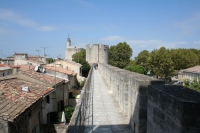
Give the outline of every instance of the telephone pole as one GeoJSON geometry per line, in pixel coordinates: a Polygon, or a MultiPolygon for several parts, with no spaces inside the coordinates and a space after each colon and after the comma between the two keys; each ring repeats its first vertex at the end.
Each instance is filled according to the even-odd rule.
{"type": "Polygon", "coordinates": [[[40,47],[44,49],[44,62],[46,65],[46,56],[45,49],[49,47],[40,47]]]}
{"type": "Polygon", "coordinates": [[[36,50],[38,53],[38,62],[39,60],[39,51],[42,51],[40,50],[36,50]]]}

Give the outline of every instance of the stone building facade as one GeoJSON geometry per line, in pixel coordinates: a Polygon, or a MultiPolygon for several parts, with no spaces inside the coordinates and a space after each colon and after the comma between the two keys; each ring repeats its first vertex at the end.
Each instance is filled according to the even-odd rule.
{"type": "Polygon", "coordinates": [[[79,47],[74,46],[76,47],[71,46],[71,41],[69,37],[69,35],[67,41],[66,54],[66,58],[64,59],[71,60],[72,60],[72,55],[81,51],[82,49],[83,51],[83,48],[79,47]]]}
{"type": "Polygon", "coordinates": [[[192,83],[195,78],[197,81],[200,81],[200,66],[198,65],[199,66],[195,66],[190,68],[184,69],[179,71],[178,76],[178,80],[182,82],[185,82],[183,81],[187,79],[190,80],[192,83]]]}
{"type": "Polygon", "coordinates": [[[39,56],[29,55],[26,53],[18,53],[14,52],[16,53],[12,56],[7,57],[6,59],[2,59],[0,62],[1,64],[14,65],[20,65],[27,64],[31,64],[35,66],[43,64],[46,64],[46,57],[39,56]]]}
{"type": "Polygon", "coordinates": [[[7,65],[4,64],[0,64],[0,77],[4,77],[4,76],[12,74],[12,68],[7,65]]]}
{"type": "Polygon", "coordinates": [[[93,44],[90,48],[90,46],[88,43],[86,46],[86,61],[88,61],[88,63],[106,63],[107,65],[108,61],[108,53],[109,47],[108,45],[98,44],[93,44]]]}

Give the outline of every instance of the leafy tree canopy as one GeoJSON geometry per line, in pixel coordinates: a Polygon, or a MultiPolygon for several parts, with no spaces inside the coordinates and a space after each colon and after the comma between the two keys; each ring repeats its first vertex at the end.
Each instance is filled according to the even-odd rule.
{"type": "Polygon", "coordinates": [[[90,69],[90,66],[86,60],[86,50],[81,50],[80,52],[76,53],[73,55],[72,56],[72,60],[76,62],[81,64],[82,66],[82,75],[86,77],[87,77],[88,74],[90,69]]]}
{"type": "Polygon", "coordinates": [[[200,55],[196,54],[197,53],[193,52],[197,50],[185,49],[172,49],[170,53],[171,54],[171,58],[174,64],[174,69],[176,70],[185,69],[199,64],[199,57],[200,55]]]}
{"type": "Polygon", "coordinates": [[[123,42],[119,43],[115,46],[111,46],[109,50],[108,63],[113,66],[120,67],[118,68],[123,68],[129,64],[130,63],[130,59],[132,55],[132,50],[129,45],[125,42],[121,43],[123,42]]]}
{"type": "Polygon", "coordinates": [[[135,72],[146,75],[147,73],[147,71],[143,66],[137,65],[133,66],[128,66],[123,69],[133,72],[135,72]]]}
{"type": "Polygon", "coordinates": [[[49,64],[54,62],[56,61],[52,58],[46,58],[46,62],[49,64]]]}
{"type": "Polygon", "coordinates": [[[136,65],[137,61],[135,60],[130,60],[129,64],[128,65],[128,66],[132,66],[136,65]]]}
{"type": "Polygon", "coordinates": [[[165,78],[166,83],[167,81],[170,77],[175,75],[175,73],[173,65],[173,61],[171,59],[170,55],[170,51],[165,48],[166,47],[162,47],[158,50],[153,50],[151,53],[150,57],[149,62],[151,65],[151,73],[157,75],[155,76],[159,76],[165,78]]]}
{"type": "Polygon", "coordinates": [[[139,53],[137,57],[135,57],[136,63],[138,65],[140,65],[146,68],[147,70],[148,68],[148,62],[150,54],[149,51],[145,50],[143,50],[143,51],[139,53]]]}

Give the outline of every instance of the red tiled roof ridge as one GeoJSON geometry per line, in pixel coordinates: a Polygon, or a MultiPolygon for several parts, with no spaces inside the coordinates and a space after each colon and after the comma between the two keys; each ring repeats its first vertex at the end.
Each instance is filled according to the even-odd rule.
{"type": "Polygon", "coordinates": [[[9,65],[5,64],[0,64],[0,67],[9,67],[9,65]]]}
{"type": "Polygon", "coordinates": [[[28,53],[19,53],[15,52],[14,55],[19,55],[23,54],[23,55],[28,53]]]}
{"type": "Polygon", "coordinates": [[[194,66],[190,68],[184,69],[183,71],[187,72],[200,73],[200,65],[196,65],[198,66],[194,66]]]}
{"type": "Polygon", "coordinates": [[[57,66],[55,70],[55,66],[44,66],[45,69],[47,69],[55,71],[56,70],[58,72],[65,73],[71,75],[71,74],[76,75],[77,73],[76,72],[72,70],[73,71],[62,68],[58,67],[57,66]]]}
{"type": "MultiPolygon", "coordinates": [[[[29,77],[31,76],[31,78],[38,80],[40,80],[40,77],[37,77],[42,75],[43,76],[42,78],[43,78],[41,82],[47,83],[52,85],[56,84],[54,82],[55,77],[50,75],[48,75],[44,73],[36,72],[32,69],[30,69],[25,71],[21,71],[19,72],[29,77]],[[43,75],[41,74],[45,74],[43,75]],[[52,80],[53,82],[51,82],[52,80]]],[[[56,77],[56,83],[57,84],[63,81],[63,79],[56,77]]]]}
{"type": "Polygon", "coordinates": [[[6,80],[15,79],[17,78],[17,74],[10,74],[12,75],[3,76],[5,77],[0,77],[0,81],[6,80]]]}

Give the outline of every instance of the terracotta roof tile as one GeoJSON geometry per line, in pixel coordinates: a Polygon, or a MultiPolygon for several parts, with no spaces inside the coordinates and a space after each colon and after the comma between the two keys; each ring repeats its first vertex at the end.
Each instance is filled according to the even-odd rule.
{"type": "Polygon", "coordinates": [[[67,82],[67,80],[64,80],[60,78],[56,77],[56,78],[55,80],[55,76],[53,76],[43,73],[39,72],[35,72],[34,69],[34,68],[33,66],[29,65],[31,66],[29,70],[29,66],[27,65],[20,65],[20,71],[21,73],[30,77],[34,79],[36,79],[44,82],[50,84],[54,85],[55,83],[57,84],[63,81],[67,82]]]}
{"type": "Polygon", "coordinates": [[[31,63],[32,63],[45,64],[43,61],[40,61],[36,59],[37,60],[27,59],[29,60],[24,59],[20,59],[31,63]]]}
{"type": "Polygon", "coordinates": [[[0,70],[5,70],[11,69],[13,68],[9,67],[9,65],[4,64],[0,64],[0,70]]]}
{"type": "Polygon", "coordinates": [[[200,66],[196,66],[189,68],[182,71],[185,72],[196,73],[200,73],[200,66]]]}
{"type": "Polygon", "coordinates": [[[28,53],[16,53],[16,51],[14,55],[24,55],[28,53]]]}
{"type": "Polygon", "coordinates": [[[31,70],[29,69],[34,70],[35,66],[31,65],[30,66],[26,65],[18,65],[19,69],[19,70],[24,71],[31,70]]]}
{"type": "Polygon", "coordinates": [[[14,78],[16,79],[2,80],[0,82],[0,115],[4,120],[13,121],[17,116],[23,112],[44,95],[53,90],[53,88],[45,88],[42,86],[29,82],[20,79],[14,78]],[[22,90],[22,87],[29,87],[29,90],[31,91],[27,92],[22,90]]]}
{"type": "Polygon", "coordinates": [[[65,73],[63,74],[72,75],[76,75],[77,73],[73,71],[61,68],[62,67],[56,67],[55,69],[55,66],[46,66],[43,68],[48,69],[54,71],[56,70],[56,72],[65,73]]]}

